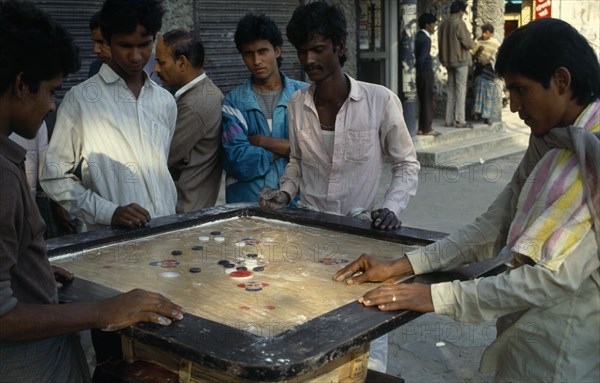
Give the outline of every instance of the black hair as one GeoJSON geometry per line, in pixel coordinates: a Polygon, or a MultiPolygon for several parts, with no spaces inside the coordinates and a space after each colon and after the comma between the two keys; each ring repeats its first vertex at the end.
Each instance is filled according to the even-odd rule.
{"type": "Polygon", "coordinates": [[[101,27],[101,11],[97,11],[90,19],[89,23],[89,27],[90,31],[101,27]]]}
{"type": "Polygon", "coordinates": [[[450,12],[451,14],[455,14],[461,12],[461,11],[465,12],[466,10],[466,5],[463,1],[457,0],[456,0],[452,2],[450,8],[450,12]]]}
{"type": "Polygon", "coordinates": [[[436,16],[430,13],[423,13],[418,19],[418,26],[421,30],[425,28],[427,24],[430,24],[437,21],[437,20],[436,16]]]}
{"type": "Polygon", "coordinates": [[[31,92],[36,93],[39,89],[41,81],[47,81],[59,75],[65,76],[78,71],[81,65],[78,49],[69,33],[60,25],[51,19],[49,15],[38,9],[30,3],[13,0],[0,2],[0,94],[4,93],[15,80],[18,74],[22,73],[21,79],[29,88],[31,92]]]}
{"type": "MultiPolygon", "coordinates": [[[[283,46],[283,38],[280,30],[271,18],[263,14],[248,13],[238,21],[234,39],[238,52],[242,53],[243,45],[264,39],[268,40],[274,48],[283,46]]],[[[279,68],[283,60],[281,56],[277,58],[277,64],[279,68]]]]}
{"type": "Polygon", "coordinates": [[[134,32],[139,24],[146,29],[147,35],[156,35],[162,26],[162,18],[165,12],[162,0],[106,0],[101,10],[101,27],[103,38],[109,43],[113,34],[129,34],[134,32]]]}
{"type": "Polygon", "coordinates": [[[494,31],[494,26],[490,23],[486,23],[481,26],[482,32],[486,32],[487,31],[492,33],[493,35],[494,31]]]}
{"type": "Polygon", "coordinates": [[[495,69],[497,74],[502,77],[512,74],[520,74],[542,84],[545,88],[549,87],[550,81],[556,70],[560,67],[564,67],[569,70],[571,77],[571,89],[573,93],[573,97],[579,104],[584,105],[600,98],[600,66],[597,56],[585,37],[569,24],[559,19],[538,19],[527,24],[512,32],[504,41],[498,51],[495,69]]]}
{"type": "Polygon", "coordinates": [[[166,33],[162,36],[164,44],[172,50],[172,56],[174,60],[183,55],[188,59],[195,68],[203,68],[204,65],[205,49],[200,37],[195,37],[191,31],[183,29],[176,29],[166,33]]]}
{"type": "MultiPolygon", "coordinates": [[[[289,40],[296,49],[300,49],[317,34],[321,35],[332,40],[334,49],[339,45],[341,41],[346,39],[348,33],[346,18],[341,8],[337,5],[333,5],[323,0],[321,0],[298,6],[295,10],[287,26],[287,36],[289,40]]],[[[340,64],[343,65],[347,59],[346,52],[340,58],[340,64]]]]}

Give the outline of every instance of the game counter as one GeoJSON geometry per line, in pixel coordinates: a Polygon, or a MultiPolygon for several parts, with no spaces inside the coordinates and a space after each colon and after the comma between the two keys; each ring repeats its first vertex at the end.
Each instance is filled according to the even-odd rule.
{"type": "MultiPolygon", "coordinates": [[[[181,382],[365,382],[370,341],[422,315],[408,311],[384,312],[358,304],[357,298],[381,284],[373,283],[352,286],[332,280],[334,273],[363,253],[396,259],[412,248],[428,244],[443,237],[443,233],[404,227],[392,233],[372,229],[369,222],[343,217],[296,209],[265,211],[252,204],[230,204],[190,213],[158,218],[141,228],[129,230],[108,228],[84,234],[62,237],[47,241],[51,263],[67,268],[75,274],[74,283],[59,290],[61,303],[103,299],[138,287],[159,292],[183,307],[186,312],[184,319],[166,327],[145,323],[120,331],[124,358],[127,363],[157,365],[172,371],[181,382]]],[[[450,273],[439,273],[415,277],[414,281],[425,283],[471,278],[496,273],[502,269],[502,261],[475,264],[450,273]]]]}

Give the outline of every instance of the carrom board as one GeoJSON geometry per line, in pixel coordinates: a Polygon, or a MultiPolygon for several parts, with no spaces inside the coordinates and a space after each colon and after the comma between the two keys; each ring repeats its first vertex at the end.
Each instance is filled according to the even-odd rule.
{"type": "MultiPolygon", "coordinates": [[[[153,220],[150,226],[134,230],[107,229],[50,241],[49,248],[52,263],[68,268],[76,277],[75,282],[59,292],[61,300],[66,302],[105,298],[134,288],[142,288],[162,293],[186,309],[185,318],[166,327],[149,324],[139,324],[120,332],[130,347],[128,358],[142,357],[166,366],[186,369],[182,375],[201,376],[187,380],[197,382],[302,381],[293,378],[308,376],[351,355],[360,360],[368,350],[368,342],[419,316],[409,311],[385,312],[356,303],[358,298],[379,284],[352,286],[333,281],[332,276],[337,270],[363,253],[393,258],[416,246],[422,246],[442,237],[442,233],[406,228],[390,233],[372,230],[367,222],[324,214],[287,209],[269,213],[248,204],[227,205],[190,214],[171,216],[153,220]],[[245,267],[253,273],[248,279],[233,279],[222,263],[230,262],[229,268],[245,267]],[[133,350],[132,344],[143,344],[153,351],[133,350]]],[[[469,275],[444,275],[423,283],[481,275],[495,268],[497,264],[481,267],[469,275]]]]}
{"type": "MultiPolygon", "coordinates": [[[[409,246],[276,220],[256,217],[237,217],[85,250],[57,258],[52,262],[68,269],[78,277],[124,292],[137,288],[159,292],[181,305],[188,313],[262,336],[274,336],[356,300],[379,284],[348,285],[334,281],[332,277],[335,272],[362,253],[391,257],[402,255],[409,246]],[[242,279],[231,278],[236,273],[225,273],[238,268],[253,274],[242,279]]],[[[343,326],[354,318],[340,318],[339,325],[343,326]]]]}

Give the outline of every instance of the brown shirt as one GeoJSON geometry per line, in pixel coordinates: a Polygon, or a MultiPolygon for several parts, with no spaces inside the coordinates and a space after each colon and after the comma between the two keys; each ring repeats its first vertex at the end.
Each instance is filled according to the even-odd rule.
{"type": "Polygon", "coordinates": [[[56,286],[52,270],[47,257],[46,246],[43,236],[45,229],[45,224],[32,197],[24,169],[24,163],[26,151],[3,135],[0,135],[0,292],[0,316],[4,315],[15,307],[18,302],[45,304],[58,303],[56,286]]]}
{"type": "MultiPolygon", "coordinates": [[[[26,178],[24,163],[26,151],[3,135],[0,135],[0,317],[13,309],[18,302],[37,304],[58,304],[57,291],[52,269],[48,260],[44,238],[45,224],[37,208],[26,178]]],[[[85,356],[78,339],[71,335],[46,338],[44,333],[40,333],[39,339],[28,341],[0,341],[0,382],[68,382],[87,383],[91,382],[85,356]]]]}
{"type": "Polygon", "coordinates": [[[438,53],[441,64],[446,67],[455,66],[468,65],[471,58],[470,49],[474,48],[475,44],[461,16],[458,14],[451,14],[440,26],[438,32],[438,53]]]}

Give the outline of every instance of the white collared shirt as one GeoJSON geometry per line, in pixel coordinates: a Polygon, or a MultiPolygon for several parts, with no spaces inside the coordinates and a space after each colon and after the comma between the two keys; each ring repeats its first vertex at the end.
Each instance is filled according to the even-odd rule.
{"type": "Polygon", "coordinates": [[[191,81],[182,87],[178,90],[177,91],[174,96],[177,100],[183,93],[190,89],[196,84],[206,78],[206,73],[202,73],[202,74],[191,81]]]}
{"type": "Polygon", "coordinates": [[[44,163],[40,180],[42,187],[50,197],[84,221],[89,229],[98,228],[98,225],[110,225],[116,207],[136,203],[148,211],[152,217],[174,214],[177,197],[176,189],[167,167],[167,161],[170,144],[175,128],[177,110],[174,98],[166,90],[146,78],[137,100],[124,81],[107,65],[103,65],[98,74],[72,88],[65,96],[59,108],[55,128],[44,163]],[[81,161],[82,180],[77,179],[73,172],[81,161]]]}
{"type": "Polygon", "coordinates": [[[408,204],[410,198],[416,194],[420,166],[416,158],[416,152],[403,117],[401,102],[395,94],[385,87],[354,80],[348,76],[351,84],[350,94],[336,115],[333,157],[328,154],[322,136],[320,124],[313,98],[315,85],[298,91],[291,97],[288,106],[290,149],[290,161],[281,180],[280,190],[286,191],[293,198],[299,193],[303,201],[320,211],[343,215],[347,215],[357,208],[369,210],[386,207],[398,215],[408,204]],[[376,196],[384,163],[384,156],[389,156],[391,161],[392,179],[382,206],[374,206],[376,196]]]}

